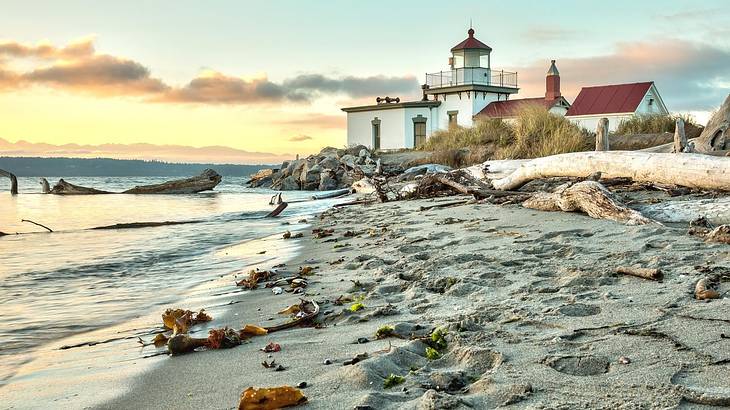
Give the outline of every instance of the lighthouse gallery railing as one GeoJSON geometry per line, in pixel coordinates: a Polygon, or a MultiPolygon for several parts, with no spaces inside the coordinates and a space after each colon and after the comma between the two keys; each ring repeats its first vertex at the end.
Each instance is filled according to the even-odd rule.
{"type": "Polygon", "coordinates": [[[478,67],[468,68],[457,68],[452,70],[426,74],[426,84],[431,88],[435,88],[464,85],[470,85],[474,84],[481,85],[498,87],[517,88],[517,73],[500,70],[496,70],[478,67]]]}

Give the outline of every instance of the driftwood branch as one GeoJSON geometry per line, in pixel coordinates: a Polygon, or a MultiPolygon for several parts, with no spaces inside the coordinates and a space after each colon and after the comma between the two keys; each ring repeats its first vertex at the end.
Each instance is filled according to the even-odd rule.
{"type": "Polygon", "coordinates": [[[552,193],[538,192],[522,204],[527,208],[548,211],[582,212],[593,218],[600,219],[607,219],[631,225],[639,225],[653,222],[634,210],[628,208],[619,201],[600,183],[593,181],[584,181],[573,185],[565,184],[552,193]]]}
{"type": "Polygon", "coordinates": [[[18,193],[18,187],[17,178],[14,174],[4,170],[0,169],[0,176],[8,177],[9,178],[11,183],[11,187],[10,189],[11,195],[17,195],[18,193]]]}
{"type": "Polygon", "coordinates": [[[625,267],[624,267],[617,267],[617,273],[633,276],[656,281],[662,279],[662,273],[660,269],[652,268],[625,267]]]}
{"type": "Polygon", "coordinates": [[[42,193],[46,194],[50,193],[51,189],[49,184],[46,178],[41,177],[40,179],[39,177],[39,183],[42,187],[42,193]]]}
{"type": "Polygon", "coordinates": [[[53,232],[53,230],[46,226],[42,224],[35,222],[31,220],[22,219],[21,222],[27,222],[43,228],[47,230],[49,232],[53,232]]]}
{"type": "Polygon", "coordinates": [[[266,217],[275,217],[279,215],[283,210],[287,208],[288,204],[288,203],[283,201],[278,204],[278,205],[274,210],[269,213],[266,217]]]}
{"type": "Polygon", "coordinates": [[[493,185],[498,190],[512,190],[518,188],[532,180],[551,177],[580,177],[601,171],[603,178],[630,178],[637,182],[650,182],[673,185],[679,185],[699,189],[730,190],[730,158],[718,157],[690,153],[679,156],[668,153],[660,153],[632,151],[611,151],[609,152],[580,152],[555,155],[535,159],[522,165],[507,177],[491,181],[493,185]]]}

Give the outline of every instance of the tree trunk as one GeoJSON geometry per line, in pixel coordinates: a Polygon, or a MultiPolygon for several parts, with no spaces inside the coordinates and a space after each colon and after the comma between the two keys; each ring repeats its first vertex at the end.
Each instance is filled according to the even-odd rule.
{"type": "Polygon", "coordinates": [[[10,189],[11,195],[17,195],[18,193],[18,188],[17,179],[15,175],[7,171],[0,169],[0,176],[4,176],[9,178],[11,183],[11,187],[10,189]]]}
{"type": "Polygon", "coordinates": [[[494,188],[502,190],[513,190],[534,179],[553,177],[584,177],[595,172],[601,172],[603,178],[630,178],[637,182],[650,182],[673,185],[678,185],[699,189],[730,190],[730,158],[718,157],[690,153],[679,156],[673,154],[625,151],[611,151],[609,152],[580,152],[555,155],[535,159],[523,165],[507,177],[492,181],[494,188]]]}
{"type": "Polygon", "coordinates": [[[49,191],[50,194],[63,195],[81,195],[104,194],[110,194],[113,192],[104,191],[86,187],[75,185],[67,182],[63,179],[60,179],[56,185],[49,191]]]}
{"type": "Polygon", "coordinates": [[[609,122],[607,118],[601,118],[597,126],[596,134],[596,138],[595,151],[609,151],[609,122]]]}
{"type": "Polygon", "coordinates": [[[630,225],[640,225],[653,222],[640,213],[625,206],[619,201],[600,183],[593,181],[583,181],[573,185],[565,184],[552,193],[539,192],[522,203],[525,208],[549,211],[582,212],[593,218],[600,219],[608,219],[630,225]]]}

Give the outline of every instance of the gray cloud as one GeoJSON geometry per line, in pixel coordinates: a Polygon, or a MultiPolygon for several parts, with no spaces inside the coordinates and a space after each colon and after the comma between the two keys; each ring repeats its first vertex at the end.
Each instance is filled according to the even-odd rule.
{"type": "Polygon", "coordinates": [[[523,34],[524,39],[531,41],[548,42],[552,42],[570,38],[576,35],[576,31],[557,27],[532,27],[523,34]]]}
{"type": "Polygon", "coordinates": [[[300,142],[313,139],[311,136],[302,134],[300,135],[294,136],[290,138],[289,137],[289,141],[294,142],[300,142]]]}
{"type": "Polygon", "coordinates": [[[68,64],[61,64],[37,69],[22,75],[22,80],[31,83],[43,83],[52,86],[80,89],[94,94],[105,95],[112,95],[145,94],[165,91],[169,88],[162,81],[152,78],[148,69],[137,62],[106,55],[90,57],[68,64]]]}
{"type": "Polygon", "coordinates": [[[419,88],[419,83],[416,77],[412,76],[396,77],[381,76],[357,77],[349,76],[341,78],[332,78],[319,74],[305,74],[284,81],[283,86],[289,89],[293,89],[298,90],[303,93],[343,93],[355,98],[388,94],[395,95],[403,93],[406,94],[413,94],[418,92],[419,88]]]}

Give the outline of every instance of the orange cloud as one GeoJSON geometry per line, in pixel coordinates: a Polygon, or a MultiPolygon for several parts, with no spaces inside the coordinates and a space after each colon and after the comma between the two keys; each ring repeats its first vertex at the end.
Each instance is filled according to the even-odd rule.
{"type": "Polygon", "coordinates": [[[333,78],[319,74],[304,74],[276,83],[265,78],[245,79],[214,72],[198,76],[182,87],[173,87],[152,76],[148,68],[136,61],[109,55],[100,55],[95,52],[93,39],[87,38],[60,48],[46,43],[31,45],[8,41],[0,43],[0,89],[22,88],[31,85],[39,85],[102,96],[125,96],[134,95],[144,97],[144,101],[164,103],[217,104],[258,104],[285,101],[307,103],[326,94],[342,94],[353,97],[418,90],[418,82],[414,76],[392,77],[381,76],[333,78]],[[35,58],[51,62],[49,66],[42,66],[23,73],[11,71],[3,62],[8,59],[18,59],[35,58]]]}
{"type": "Polygon", "coordinates": [[[303,127],[325,129],[345,129],[347,122],[345,115],[330,115],[316,114],[312,113],[302,117],[276,121],[277,124],[294,127],[303,127]]]}
{"type": "Polygon", "coordinates": [[[290,138],[289,137],[289,141],[294,142],[299,142],[313,139],[311,136],[302,134],[300,135],[294,136],[290,138]]]}

